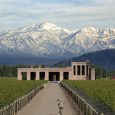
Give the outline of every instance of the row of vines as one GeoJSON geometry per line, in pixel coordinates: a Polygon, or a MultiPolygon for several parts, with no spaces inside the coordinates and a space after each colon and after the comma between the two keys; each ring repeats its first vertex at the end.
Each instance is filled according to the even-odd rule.
{"type": "Polygon", "coordinates": [[[24,95],[25,95],[34,89],[38,86],[45,83],[47,81],[19,81],[15,78],[0,78],[0,108],[1,108],[11,103],[18,98],[24,95]]]}
{"type": "Polygon", "coordinates": [[[88,96],[89,96],[94,99],[94,100],[99,101],[104,104],[106,105],[114,111],[115,111],[115,81],[109,80],[97,80],[95,81],[63,81],[64,83],[68,85],[75,90],[77,90],[77,89],[83,92],[88,96]]]}

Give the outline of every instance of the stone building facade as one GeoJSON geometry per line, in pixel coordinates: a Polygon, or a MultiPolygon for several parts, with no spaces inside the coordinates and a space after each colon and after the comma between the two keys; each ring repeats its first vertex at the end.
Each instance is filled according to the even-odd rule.
{"type": "Polygon", "coordinates": [[[95,68],[92,68],[89,62],[90,61],[85,61],[87,62],[73,62],[71,63],[71,67],[60,67],[56,68],[58,67],[54,68],[32,68],[34,67],[28,68],[18,68],[18,80],[24,80],[22,79],[33,80],[44,80],[55,81],[70,80],[95,80],[95,68]]]}

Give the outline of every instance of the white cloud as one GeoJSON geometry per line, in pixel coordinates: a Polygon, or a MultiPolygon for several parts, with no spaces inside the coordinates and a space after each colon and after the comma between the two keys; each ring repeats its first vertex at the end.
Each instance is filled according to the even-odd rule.
{"type": "Polygon", "coordinates": [[[115,2],[114,0],[107,0],[109,1],[103,0],[84,0],[84,3],[82,4],[77,4],[77,0],[73,0],[73,4],[56,2],[51,2],[53,1],[48,2],[45,0],[43,0],[47,2],[40,1],[38,2],[34,0],[10,0],[3,0],[5,1],[0,0],[0,23],[0,30],[6,30],[10,29],[19,28],[19,27],[33,23],[48,22],[52,22],[64,27],[75,28],[81,28],[85,26],[95,26],[99,28],[112,27],[114,27],[115,13],[114,14],[115,8],[114,6],[115,2]]]}

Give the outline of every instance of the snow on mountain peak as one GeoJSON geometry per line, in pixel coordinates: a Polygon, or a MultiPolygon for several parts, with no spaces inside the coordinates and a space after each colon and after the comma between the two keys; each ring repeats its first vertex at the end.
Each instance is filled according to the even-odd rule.
{"type": "Polygon", "coordinates": [[[62,28],[52,23],[44,22],[46,23],[42,23],[39,25],[39,29],[43,29],[51,32],[51,31],[55,31],[57,33],[64,32],[69,34],[73,32],[72,30],[67,30],[69,29],[62,28]]]}
{"type": "Polygon", "coordinates": [[[93,27],[89,27],[74,31],[59,27],[56,25],[51,23],[45,22],[47,23],[35,24],[29,25],[14,31],[10,31],[6,33],[0,34],[0,54],[4,53],[3,52],[7,54],[11,53],[16,54],[20,53],[26,55],[24,54],[41,55],[52,55],[56,56],[56,52],[58,55],[62,55],[67,56],[70,54],[75,54],[78,56],[84,53],[101,50],[106,49],[115,48],[115,29],[110,29],[112,28],[106,29],[97,29],[93,27]]]}
{"type": "Polygon", "coordinates": [[[31,31],[39,29],[47,29],[45,30],[51,29],[60,28],[58,27],[54,24],[46,22],[47,23],[36,24],[32,24],[19,29],[20,30],[26,32],[27,31],[31,31]]]}
{"type": "Polygon", "coordinates": [[[53,34],[70,34],[75,32],[73,30],[69,30],[64,28],[59,27],[56,25],[52,23],[44,22],[46,23],[36,24],[37,25],[34,24],[27,26],[24,27],[19,29],[20,32],[37,32],[41,30],[44,31],[44,30],[53,34]]]}
{"type": "Polygon", "coordinates": [[[56,24],[45,22],[47,23],[41,23],[39,26],[39,28],[46,29],[51,29],[60,28],[55,25],[56,24]]]}
{"type": "Polygon", "coordinates": [[[88,27],[81,29],[83,32],[89,32],[98,31],[93,27],[88,27]]]}

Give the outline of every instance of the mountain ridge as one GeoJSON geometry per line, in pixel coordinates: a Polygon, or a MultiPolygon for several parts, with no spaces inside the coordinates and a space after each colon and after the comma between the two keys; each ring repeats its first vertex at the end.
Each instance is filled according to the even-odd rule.
{"type": "Polygon", "coordinates": [[[89,60],[91,64],[93,64],[95,66],[100,67],[108,71],[110,71],[115,70],[115,60],[114,62],[115,58],[115,54],[114,56],[115,52],[115,49],[109,49],[107,50],[97,51],[92,53],[88,53],[81,56],[72,58],[67,60],[64,60],[58,63],[53,65],[53,66],[57,67],[58,66],[70,66],[72,61],[74,62],[75,61],[84,61],[89,60]]]}
{"type": "Polygon", "coordinates": [[[57,25],[53,24],[46,22],[48,23],[34,24],[17,29],[17,30],[5,32],[0,34],[0,55],[6,54],[7,55],[12,55],[23,56],[27,55],[34,56],[42,57],[55,58],[65,58],[63,57],[70,58],[75,56],[79,56],[86,53],[98,51],[102,50],[115,48],[115,29],[110,28],[104,29],[97,29],[93,27],[88,27],[78,30],[71,30],[59,27],[57,25]]]}

